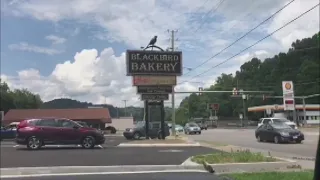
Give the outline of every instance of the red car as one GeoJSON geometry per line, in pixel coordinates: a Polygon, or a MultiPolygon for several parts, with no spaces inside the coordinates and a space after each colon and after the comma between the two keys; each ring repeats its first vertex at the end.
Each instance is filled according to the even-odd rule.
{"type": "Polygon", "coordinates": [[[82,145],[82,147],[87,149],[92,148],[96,145],[103,144],[105,141],[104,135],[98,130],[93,128],[85,127],[71,120],[62,118],[42,118],[40,119],[31,119],[25,120],[19,123],[17,127],[16,139],[16,143],[22,145],[26,145],[30,149],[39,149],[46,145],[82,145]]]}

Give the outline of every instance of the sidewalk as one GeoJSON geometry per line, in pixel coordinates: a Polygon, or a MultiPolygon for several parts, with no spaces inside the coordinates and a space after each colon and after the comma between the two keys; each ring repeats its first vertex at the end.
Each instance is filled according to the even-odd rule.
{"type": "Polygon", "coordinates": [[[135,140],[119,144],[118,147],[167,147],[171,146],[180,147],[199,146],[201,145],[197,142],[191,141],[188,139],[184,137],[176,137],[170,136],[163,140],[155,139],[151,139],[135,140]]]}

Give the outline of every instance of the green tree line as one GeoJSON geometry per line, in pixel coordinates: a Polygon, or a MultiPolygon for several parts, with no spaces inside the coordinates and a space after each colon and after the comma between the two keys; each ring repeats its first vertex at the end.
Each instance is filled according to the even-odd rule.
{"type": "Polygon", "coordinates": [[[1,97],[1,105],[0,110],[5,112],[3,113],[7,113],[10,109],[30,109],[39,108],[42,104],[43,103],[39,95],[31,92],[26,89],[13,89],[13,90],[9,88],[8,84],[0,79],[0,88],[1,94],[0,99],[1,97]]]}
{"type": "MultiPolygon", "coordinates": [[[[242,89],[245,91],[272,91],[273,93],[265,95],[276,96],[282,96],[282,81],[293,81],[295,94],[297,96],[310,95],[319,93],[320,76],[319,71],[320,67],[319,48],[319,33],[314,35],[314,36],[293,42],[287,53],[280,53],[271,58],[263,60],[257,58],[253,58],[249,61],[241,65],[240,70],[232,74],[222,74],[216,79],[215,84],[204,90],[219,91],[232,91],[233,88],[242,89]]],[[[207,107],[207,103],[220,103],[220,108],[217,115],[220,117],[238,117],[238,114],[243,112],[243,102],[241,98],[232,97],[232,93],[203,93],[200,95],[196,94],[192,94],[184,99],[176,111],[176,121],[181,124],[187,122],[189,118],[196,117],[208,117],[210,114],[206,107],[207,107]]],[[[282,99],[268,99],[257,98],[252,95],[246,102],[247,107],[271,104],[282,104],[282,99]]],[[[319,104],[320,100],[317,96],[317,98],[307,99],[306,103],[313,104],[319,104]]],[[[263,114],[249,114],[251,119],[255,119],[263,114]]],[[[302,102],[296,101],[297,105],[302,102]]]]}

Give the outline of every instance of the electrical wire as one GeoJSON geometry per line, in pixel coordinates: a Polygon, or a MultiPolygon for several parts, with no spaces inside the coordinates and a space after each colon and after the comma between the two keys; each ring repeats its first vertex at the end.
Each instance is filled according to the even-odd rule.
{"type": "MultiPolygon", "coordinates": [[[[308,10],[298,16],[292,20],[288,22],[282,26],[266,36],[259,40],[254,43],[248,47],[242,50],[236,54],[230,57],[225,60],[214,66],[213,66],[205,71],[194,76],[190,79],[189,80],[193,79],[202,75],[223,64],[227,62],[235,57],[239,55],[245,51],[253,47],[261,42],[267,38],[271,36],[285,27],[292,23],[298,19],[302,17],[319,6],[319,3],[308,10]]],[[[189,81],[186,81],[179,83],[180,84],[189,81]]]]}
{"type": "Polygon", "coordinates": [[[195,67],[190,71],[183,75],[186,75],[190,73],[194,70],[200,67],[208,62],[212,59],[219,55],[227,49],[229,48],[248,35],[253,31],[272,18],[277,14],[287,7],[288,6],[296,0],[291,0],[290,2],[285,5],[281,8],[266,19],[253,28],[242,36],[226,47],[208,59],[195,67]]]}
{"type": "MultiPolygon", "coordinates": [[[[214,14],[225,0],[220,0],[220,2],[206,13],[202,18],[203,20],[203,18],[208,16],[210,13],[214,14]]],[[[200,29],[202,29],[200,28],[204,25],[205,21],[203,21],[194,32],[195,33],[200,29]]]]}

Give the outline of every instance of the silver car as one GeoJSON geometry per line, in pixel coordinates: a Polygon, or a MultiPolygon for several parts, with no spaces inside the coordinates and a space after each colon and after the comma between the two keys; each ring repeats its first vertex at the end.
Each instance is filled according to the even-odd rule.
{"type": "Polygon", "coordinates": [[[194,123],[187,123],[184,128],[185,134],[201,134],[201,129],[198,124],[194,123]]]}

